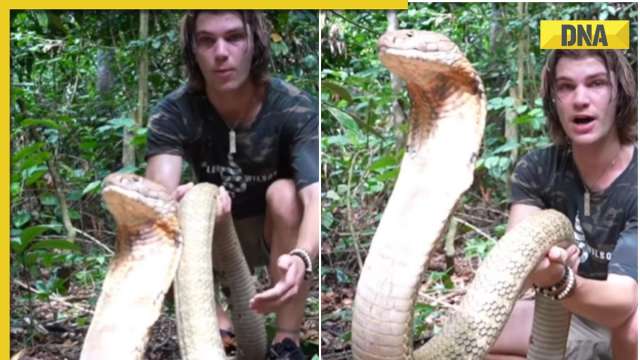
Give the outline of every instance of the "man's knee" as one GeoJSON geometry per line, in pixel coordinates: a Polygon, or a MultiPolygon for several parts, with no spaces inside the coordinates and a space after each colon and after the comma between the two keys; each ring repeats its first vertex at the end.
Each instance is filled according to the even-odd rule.
{"type": "Polygon", "coordinates": [[[302,206],[294,182],[289,179],[279,179],[271,184],[266,191],[267,215],[277,222],[292,227],[298,226],[301,220],[302,214],[302,206]]]}
{"type": "Polygon", "coordinates": [[[621,342],[633,346],[637,346],[638,341],[637,324],[637,308],[629,317],[620,327],[612,329],[612,336],[616,342],[621,342]]]}

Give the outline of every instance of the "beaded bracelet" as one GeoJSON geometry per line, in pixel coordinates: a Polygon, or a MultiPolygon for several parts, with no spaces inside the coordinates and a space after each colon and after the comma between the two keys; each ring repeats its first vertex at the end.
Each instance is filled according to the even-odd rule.
{"type": "Polygon", "coordinates": [[[297,248],[289,252],[289,255],[299,257],[303,262],[305,266],[305,268],[304,279],[307,280],[311,278],[313,274],[311,257],[310,256],[306,250],[299,248],[297,248]]]}
{"type": "Polygon", "coordinates": [[[568,297],[575,288],[577,284],[575,273],[572,269],[565,265],[565,274],[562,280],[550,287],[545,288],[541,288],[534,286],[536,292],[553,299],[558,301],[563,300],[568,297]]]}
{"type": "Polygon", "coordinates": [[[575,288],[577,284],[577,282],[575,274],[571,268],[568,268],[569,272],[569,277],[567,286],[555,297],[555,300],[559,300],[557,301],[563,300],[569,296],[575,288]]]}
{"type": "Polygon", "coordinates": [[[533,286],[536,292],[548,297],[554,298],[556,296],[565,288],[569,279],[570,271],[569,267],[565,265],[565,270],[562,279],[556,283],[548,287],[540,287],[534,284],[533,286]]]}

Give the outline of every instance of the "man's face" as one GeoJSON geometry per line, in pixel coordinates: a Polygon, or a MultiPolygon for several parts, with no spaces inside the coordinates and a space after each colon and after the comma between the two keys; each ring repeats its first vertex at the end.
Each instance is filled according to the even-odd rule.
{"type": "Polygon", "coordinates": [[[611,73],[607,76],[607,70],[602,60],[597,57],[590,57],[575,59],[564,57],[558,61],[556,68],[556,107],[562,127],[573,144],[580,145],[586,145],[596,143],[616,134],[614,126],[616,102],[615,81],[615,74],[611,73]]]}
{"type": "Polygon", "coordinates": [[[195,50],[196,60],[205,79],[207,90],[215,92],[223,92],[236,90],[246,83],[249,79],[251,65],[253,53],[253,44],[240,15],[234,12],[221,12],[213,13],[203,12],[197,16],[195,31],[195,50]]]}

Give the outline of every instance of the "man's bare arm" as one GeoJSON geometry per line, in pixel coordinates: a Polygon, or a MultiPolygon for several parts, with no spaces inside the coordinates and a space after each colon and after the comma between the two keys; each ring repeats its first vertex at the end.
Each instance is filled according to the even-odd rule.
{"type": "Polygon", "coordinates": [[[296,247],[301,248],[307,251],[312,259],[317,259],[320,237],[319,233],[320,219],[320,186],[317,182],[304,187],[298,192],[303,206],[303,213],[296,247]]]}
{"type": "Polygon", "coordinates": [[[153,156],[148,159],[148,163],[145,174],[145,177],[164,186],[167,190],[170,193],[174,192],[179,185],[180,181],[182,166],[182,157],[175,155],[162,154],[153,156]]]}

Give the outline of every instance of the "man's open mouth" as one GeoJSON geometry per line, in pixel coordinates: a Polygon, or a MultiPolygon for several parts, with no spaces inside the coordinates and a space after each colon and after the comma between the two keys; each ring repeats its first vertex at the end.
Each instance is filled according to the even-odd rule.
{"type": "Polygon", "coordinates": [[[579,116],[575,116],[573,120],[573,122],[579,125],[587,124],[595,120],[595,117],[586,115],[581,115],[579,116]]]}

